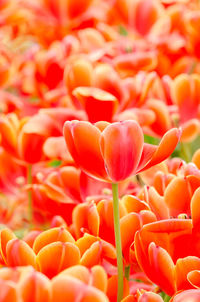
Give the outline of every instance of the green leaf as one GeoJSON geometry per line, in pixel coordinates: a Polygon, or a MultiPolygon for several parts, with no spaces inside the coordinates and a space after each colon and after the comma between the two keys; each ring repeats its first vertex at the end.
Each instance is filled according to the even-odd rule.
{"type": "Polygon", "coordinates": [[[119,25],[119,34],[123,36],[128,36],[128,32],[126,28],[122,25],[119,25]]]}
{"type": "Polygon", "coordinates": [[[144,134],[144,142],[147,143],[155,145],[158,145],[160,141],[160,139],[146,134],[144,134]]]}
{"type": "Polygon", "coordinates": [[[47,164],[51,167],[58,167],[62,164],[62,160],[54,159],[56,160],[53,160],[47,164]]]}
{"type": "Polygon", "coordinates": [[[180,143],[178,143],[175,149],[171,155],[172,159],[174,157],[180,157],[181,151],[181,147],[180,143]]]}
{"type": "Polygon", "coordinates": [[[171,298],[170,296],[169,296],[165,293],[164,292],[160,292],[159,294],[162,298],[164,301],[165,302],[169,302],[171,298]]]}
{"type": "Polygon", "coordinates": [[[25,235],[27,233],[27,229],[22,228],[22,229],[15,230],[14,232],[17,237],[17,238],[22,239],[25,235]]]}
{"type": "Polygon", "coordinates": [[[130,276],[130,265],[126,266],[125,267],[125,277],[129,282],[130,276]]]}
{"type": "Polygon", "coordinates": [[[129,281],[134,282],[143,283],[143,281],[139,279],[130,278],[129,281]]]}
{"type": "Polygon", "coordinates": [[[192,142],[191,142],[190,146],[192,155],[194,154],[196,150],[200,148],[200,135],[192,142]]]}
{"type": "Polygon", "coordinates": [[[186,162],[190,162],[192,158],[192,157],[196,150],[200,148],[200,136],[198,136],[193,142],[189,143],[180,143],[180,141],[171,156],[172,157],[179,157],[186,161],[186,162]]]}

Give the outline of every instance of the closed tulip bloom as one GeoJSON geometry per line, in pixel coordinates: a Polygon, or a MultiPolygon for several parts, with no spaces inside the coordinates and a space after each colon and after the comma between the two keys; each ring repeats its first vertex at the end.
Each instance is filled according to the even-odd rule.
{"type": "Polygon", "coordinates": [[[118,122],[110,124],[104,122],[100,122],[93,125],[89,122],[77,121],[66,122],[64,126],[64,136],[69,150],[76,163],[85,173],[95,178],[109,182],[116,183],[124,180],[129,177],[138,173],[166,159],[173,151],[178,143],[181,131],[177,129],[172,129],[165,134],[160,142],[159,146],[156,146],[145,143],[142,130],[137,122],[127,120],[129,121],[118,122]]]}

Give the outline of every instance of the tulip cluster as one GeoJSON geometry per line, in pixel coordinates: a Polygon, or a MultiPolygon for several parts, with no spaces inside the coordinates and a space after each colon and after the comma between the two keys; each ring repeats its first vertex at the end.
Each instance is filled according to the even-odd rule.
{"type": "Polygon", "coordinates": [[[0,194],[0,302],[179,302],[200,301],[200,58],[200,2],[196,0],[0,0],[0,194]]]}

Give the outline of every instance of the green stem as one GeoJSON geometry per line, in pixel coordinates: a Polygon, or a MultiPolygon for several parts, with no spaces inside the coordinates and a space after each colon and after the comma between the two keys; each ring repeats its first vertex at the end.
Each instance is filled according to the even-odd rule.
{"type": "Polygon", "coordinates": [[[117,256],[117,260],[118,278],[118,287],[117,298],[117,302],[119,302],[122,300],[123,296],[123,267],[122,250],[121,243],[120,224],[119,208],[118,189],[118,185],[117,183],[113,183],[112,185],[113,203],[114,223],[115,239],[117,256]]]}
{"type": "MultiPolygon", "coordinates": [[[[29,219],[30,229],[32,228],[33,218],[33,214],[32,199],[32,193],[30,189],[28,192],[28,203],[29,219]]],[[[32,166],[30,163],[27,168],[27,182],[28,184],[32,184],[32,166]]]]}

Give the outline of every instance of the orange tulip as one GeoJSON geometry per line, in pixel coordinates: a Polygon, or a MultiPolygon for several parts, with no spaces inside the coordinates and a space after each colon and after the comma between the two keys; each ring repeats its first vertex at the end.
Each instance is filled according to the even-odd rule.
{"type": "Polygon", "coordinates": [[[192,288],[195,284],[196,281],[191,281],[188,276],[191,271],[200,269],[199,236],[199,231],[200,218],[199,213],[197,210],[200,193],[199,187],[193,195],[191,202],[191,210],[192,220],[186,219],[173,219],[164,220],[146,225],[139,231],[137,233],[135,239],[135,250],[138,262],[149,278],[161,287],[164,291],[170,295],[174,294],[178,290],[192,288]]]}
{"type": "Polygon", "coordinates": [[[32,272],[27,273],[22,279],[19,284],[19,292],[24,302],[31,302],[29,301],[36,302],[40,302],[44,301],[49,302],[51,301],[51,284],[49,279],[45,276],[39,272],[35,271],[30,271],[32,272]]]}
{"type": "Polygon", "coordinates": [[[37,267],[38,265],[38,270],[47,276],[47,277],[51,278],[53,277],[63,270],[69,267],[74,265],[79,264],[80,258],[80,253],[78,248],[75,244],[68,242],[61,242],[57,241],[46,245],[40,250],[36,257],[37,267]]]}
{"type": "Polygon", "coordinates": [[[18,302],[21,300],[18,297],[17,290],[15,285],[11,283],[9,285],[9,283],[5,281],[0,279],[0,285],[1,289],[0,294],[0,301],[5,302],[18,302]]]}
{"type": "Polygon", "coordinates": [[[39,234],[36,238],[33,244],[33,249],[36,254],[38,254],[38,253],[42,248],[51,243],[59,241],[60,242],[68,242],[75,243],[75,241],[71,234],[64,228],[63,227],[53,228],[45,231],[39,234]]]}
{"type": "Polygon", "coordinates": [[[165,134],[158,147],[144,143],[143,134],[141,129],[135,121],[128,121],[110,124],[101,132],[100,128],[102,124],[93,125],[87,122],[82,122],[74,121],[72,122],[66,122],[64,126],[64,136],[69,150],[76,163],[80,166],[83,171],[89,175],[102,180],[115,183],[123,180],[162,161],[168,157],[177,145],[180,135],[180,131],[177,129],[172,129],[165,134]]]}
{"type": "Polygon", "coordinates": [[[17,239],[12,239],[7,243],[6,250],[6,259],[9,267],[10,266],[20,266],[31,265],[34,267],[36,267],[36,255],[27,243],[21,240],[17,239]]]}
{"type": "Polygon", "coordinates": [[[107,302],[109,301],[107,297],[103,292],[92,286],[86,284],[80,280],[72,276],[68,275],[62,275],[55,277],[52,281],[52,299],[53,301],[62,302],[69,301],[67,302],[72,302],[76,300],[78,294],[79,300],[81,302],[107,302]]]}

